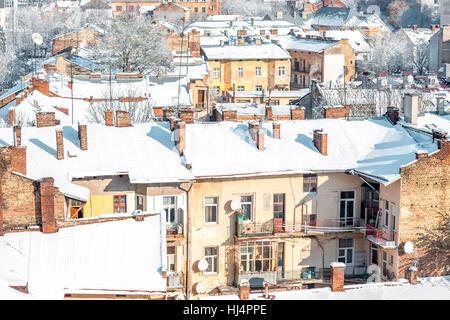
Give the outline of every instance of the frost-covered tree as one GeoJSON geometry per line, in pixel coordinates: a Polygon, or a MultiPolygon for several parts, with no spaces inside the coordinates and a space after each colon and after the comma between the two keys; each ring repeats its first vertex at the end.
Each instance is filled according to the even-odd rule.
{"type": "Polygon", "coordinates": [[[419,43],[414,46],[413,59],[413,63],[418,74],[423,74],[428,70],[429,54],[429,46],[428,42],[424,41],[420,41],[419,43]]]}
{"type": "Polygon", "coordinates": [[[156,28],[148,19],[139,16],[127,15],[116,20],[105,30],[105,34],[102,37],[102,45],[93,49],[91,56],[92,59],[104,67],[106,71],[110,68],[124,72],[128,71],[154,74],[165,71],[170,65],[172,61],[172,54],[166,49],[165,42],[165,38],[160,28],[156,28]]]}
{"type": "Polygon", "coordinates": [[[271,13],[272,9],[270,5],[265,4],[263,0],[222,0],[222,4],[221,6],[223,14],[235,14],[251,16],[257,16],[266,14],[271,13]]]}
{"type": "Polygon", "coordinates": [[[403,14],[409,7],[407,3],[403,0],[393,0],[388,6],[388,22],[394,26],[398,27],[401,26],[401,19],[403,14]]]}

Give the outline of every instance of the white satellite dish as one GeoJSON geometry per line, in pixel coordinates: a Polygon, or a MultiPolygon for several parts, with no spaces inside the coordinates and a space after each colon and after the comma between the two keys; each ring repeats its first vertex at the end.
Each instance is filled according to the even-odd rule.
{"type": "Polygon", "coordinates": [[[405,253],[410,254],[414,253],[414,249],[413,244],[411,241],[407,241],[404,246],[404,249],[405,253]]]}
{"type": "Polygon", "coordinates": [[[184,294],[177,294],[175,299],[178,300],[185,300],[185,298],[184,294]]]}
{"type": "Polygon", "coordinates": [[[241,208],[240,203],[238,200],[232,200],[230,204],[231,209],[234,211],[236,211],[240,209],[241,208]]]}
{"type": "Polygon", "coordinates": [[[207,270],[208,266],[208,262],[204,259],[200,259],[202,260],[199,260],[198,265],[198,269],[203,272],[203,271],[207,270]]]}
{"type": "Polygon", "coordinates": [[[204,283],[203,282],[200,282],[196,283],[195,287],[195,291],[199,294],[207,293],[206,292],[206,287],[204,283]]]}
{"type": "Polygon", "coordinates": [[[32,35],[32,39],[35,44],[37,45],[41,45],[43,42],[43,38],[41,34],[37,33],[33,33],[32,35]]]}

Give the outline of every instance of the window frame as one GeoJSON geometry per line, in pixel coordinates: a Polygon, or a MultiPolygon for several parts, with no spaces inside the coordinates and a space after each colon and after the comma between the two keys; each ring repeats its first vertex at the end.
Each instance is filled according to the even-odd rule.
{"type": "Polygon", "coordinates": [[[255,75],[256,77],[260,77],[262,74],[262,68],[260,66],[256,66],[258,67],[255,67],[255,75]]]}
{"type": "Polygon", "coordinates": [[[254,200],[254,196],[251,194],[244,194],[240,196],[240,199],[241,213],[244,214],[243,211],[242,205],[250,205],[250,217],[247,217],[247,220],[252,221],[253,221],[254,216],[253,218],[254,200]],[[247,202],[243,202],[242,199],[244,197],[249,197],[251,198],[251,202],[245,201],[247,202]]]}
{"type": "Polygon", "coordinates": [[[284,66],[279,66],[278,69],[278,76],[281,77],[285,77],[286,75],[286,67],[284,66]]]}
{"type": "Polygon", "coordinates": [[[273,194],[273,217],[277,219],[285,219],[286,209],[286,198],[285,193],[276,193],[278,194],[273,194]],[[281,205],[282,207],[282,216],[281,218],[279,214],[280,212],[278,209],[277,211],[275,210],[276,206],[280,206],[281,205]],[[282,201],[281,202],[279,201],[276,202],[276,198],[277,196],[281,196],[282,201]]]}
{"type": "Polygon", "coordinates": [[[220,79],[220,68],[218,67],[214,67],[213,70],[213,78],[216,79],[220,79]]]}
{"type": "Polygon", "coordinates": [[[167,254],[167,272],[170,273],[176,273],[176,247],[174,246],[169,246],[168,248],[167,246],[167,251],[166,256],[167,254]],[[174,253],[169,253],[169,248],[173,248],[174,249],[174,253]],[[171,270],[171,265],[173,265],[173,270],[171,270]],[[169,263],[172,261],[170,260],[173,260],[173,264],[169,263]]]}
{"type": "Polygon", "coordinates": [[[121,194],[123,195],[114,195],[113,198],[113,213],[123,213],[127,213],[127,198],[126,194],[121,194]],[[122,212],[120,210],[123,206],[125,210],[126,211],[122,212]],[[116,205],[116,198],[118,198],[118,205],[116,205]],[[120,211],[116,212],[116,208],[119,208],[119,210],[120,211]],[[122,204],[122,199],[124,199],[124,204],[122,204]]]}
{"type": "Polygon", "coordinates": [[[219,251],[219,247],[217,246],[213,247],[204,247],[203,254],[204,252],[204,258],[208,263],[208,268],[202,273],[207,274],[217,274],[218,272],[218,268],[219,264],[218,263],[219,251]],[[208,249],[215,249],[216,251],[215,255],[207,255],[206,250],[208,249]],[[210,267],[211,266],[213,271],[207,271],[210,267]],[[208,259],[212,259],[212,263],[210,266],[210,260],[208,259]],[[215,265],[214,262],[214,258],[215,260],[215,265]]]}
{"type": "Polygon", "coordinates": [[[317,174],[303,174],[302,178],[303,180],[303,185],[302,183],[303,189],[303,193],[310,194],[317,194],[318,184],[317,186],[317,181],[318,179],[317,174]],[[313,182],[312,181],[314,180],[315,186],[315,191],[311,191],[311,186],[313,182]],[[309,185],[307,189],[305,189],[305,184],[309,185]],[[308,178],[308,180],[305,180],[305,178],[308,178]],[[313,177],[314,179],[312,179],[313,177]]]}
{"type": "Polygon", "coordinates": [[[163,205],[162,203],[163,208],[166,212],[166,223],[169,224],[176,224],[177,222],[177,197],[173,195],[172,196],[168,195],[162,197],[163,205]],[[171,209],[173,206],[174,212],[174,217],[173,222],[169,220],[170,214],[170,210],[165,210],[167,209],[171,209]],[[163,200],[167,198],[172,198],[174,199],[174,203],[172,204],[173,203],[166,205],[163,200]]]}
{"type": "Polygon", "coordinates": [[[212,196],[214,197],[204,197],[203,201],[204,209],[204,224],[214,224],[214,225],[218,224],[218,216],[219,200],[217,196],[212,196]],[[207,215],[207,207],[215,207],[215,221],[206,221],[207,215]],[[216,201],[215,203],[211,204],[206,203],[206,199],[215,199],[216,201]]]}
{"type": "Polygon", "coordinates": [[[244,77],[244,67],[238,67],[238,77],[240,78],[244,77]]]}

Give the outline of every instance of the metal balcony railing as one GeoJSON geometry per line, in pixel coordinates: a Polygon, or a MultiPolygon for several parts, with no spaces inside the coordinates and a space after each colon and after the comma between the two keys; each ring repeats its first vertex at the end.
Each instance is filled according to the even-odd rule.
{"type": "Polygon", "coordinates": [[[170,289],[177,289],[184,288],[184,276],[183,272],[179,272],[177,273],[168,273],[167,276],[167,288],[170,289]]]}
{"type": "Polygon", "coordinates": [[[372,224],[366,224],[365,233],[367,239],[373,242],[382,247],[387,248],[396,247],[396,233],[397,232],[380,229],[375,228],[372,224]]]}

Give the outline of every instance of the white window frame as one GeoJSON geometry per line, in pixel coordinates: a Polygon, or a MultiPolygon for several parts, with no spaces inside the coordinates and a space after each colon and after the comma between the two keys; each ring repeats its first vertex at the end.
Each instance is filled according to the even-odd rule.
{"type": "Polygon", "coordinates": [[[337,239],[338,243],[337,261],[340,262],[344,262],[346,266],[345,271],[345,275],[346,274],[350,273],[347,271],[352,270],[353,270],[355,255],[355,239],[351,238],[347,238],[349,239],[337,239]],[[339,240],[352,240],[352,246],[350,247],[340,247],[339,242],[339,240]],[[348,254],[347,253],[350,249],[351,251],[351,261],[349,264],[347,261],[348,254]],[[342,256],[340,253],[341,250],[344,250],[344,254],[342,256]],[[343,257],[344,261],[340,261],[343,257]]]}
{"type": "Polygon", "coordinates": [[[262,91],[263,90],[263,86],[261,85],[256,85],[255,88],[256,91],[262,91]]]}
{"type": "Polygon", "coordinates": [[[176,224],[177,222],[177,196],[171,195],[173,196],[163,196],[163,200],[162,198],[163,204],[163,210],[167,211],[166,212],[166,223],[169,224],[176,224]],[[164,203],[164,199],[166,198],[173,198],[175,203],[167,205],[164,203]],[[170,221],[170,209],[172,208],[174,209],[174,221],[170,221]],[[167,210],[165,209],[169,209],[169,210],[167,210]]]}
{"type": "Polygon", "coordinates": [[[286,70],[285,66],[279,66],[278,69],[278,76],[280,77],[284,77],[286,74],[286,70]]]}
{"type": "Polygon", "coordinates": [[[204,224],[218,224],[218,203],[219,201],[217,196],[213,197],[205,197],[203,201],[204,201],[204,224]],[[206,221],[207,214],[206,213],[206,208],[209,207],[214,207],[216,208],[215,215],[215,221],[206,221]],[[207,199],[216,199],[216,203],[212,204],[208,204],[206,200],[207,199]]]}
{"type": "Polygon", "coordinates": [[[244,68],[242,67],[238,67],[238,77],[244,77],[244,68]]]}
{"type": "MultiPolygon", "coordinates": [[[[204,247],[204,258],[208,263],[208,270],[210,266],[210,261],[214,262],[214,258],[216,261],[215,265],[218,269],[219,264],[218,263],[219,249],[218,245],[217,247],[204,247]],[[216,249],[216,255],[206,255],[206,249],[212,249],[210,248],[216,249]]],[[[218,272],[218,270],[215,270],[211,271],[205,271],[204,274],[217,274],[218,272]]],[[[212,269],[214,269],[214,263],[212,263],[212,269]]]]}
{"type": "Polygon", "coordinates": [[[356,201],[356,192],[353,190],[342,190],[344,191],[340,191],[339,211],[339,221],[342,222],[341,219],[341,203],[343,202],[345,203],[344,216],[345,221],[344,226],[353,226],[355,221],[356,201]],[[347,224],[347,219],[349,219],[349,217],[347,217],[347,208],[349,204],[348,204],[351,200],[353,203],[353,207],[352,212],[353,214],[351,218],[352,219],[352,223],[351,224],[347,224]],[[343,192],[353,192],[353,198],[351,198],[345,199],[341,198],[343,192]]]}
{"type": "Polygon", "coordinates": [[[262,71],[261,67],[255,67],[255,76],[259,77],[260,75],[261,77],[262,71]]]}
{"type": "Polygon", "coordinates": [[[245,91],[245,87],[243,86],[237,86],[237,91],[245,91]]]}
{"type": "Polygon", "coordinates": [[[242,195],[240,196],[241,212],[243,212],[242,207],[242,205],[250,205],[250,217],[248,217],[248,220],[253,221],[253,217],[254,199],[253,195],[245,194],[247,195],[242,195]],[[242,201],[242,197],[251,197],[251,202],[244,202],[242,201]]]}
{"type": "Polygon", "coordinates": [[[220,68],[216,67],[214,67],[213,70],[213,78],[218,79],[220,78],[220,68]]]}

